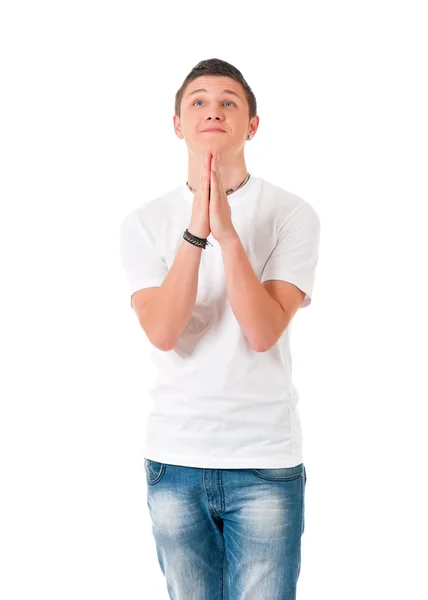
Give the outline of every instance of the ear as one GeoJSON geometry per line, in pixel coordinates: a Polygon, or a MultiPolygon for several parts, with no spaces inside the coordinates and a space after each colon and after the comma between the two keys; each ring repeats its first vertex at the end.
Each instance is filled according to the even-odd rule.
{"type": "Polygon", "coordinates": [[[174,130],[176,134],[179,139],[183,139],[184,137],[181,130],[181,126],[179,118],[175,115],[173,115],[173,124],[174,130]]]}

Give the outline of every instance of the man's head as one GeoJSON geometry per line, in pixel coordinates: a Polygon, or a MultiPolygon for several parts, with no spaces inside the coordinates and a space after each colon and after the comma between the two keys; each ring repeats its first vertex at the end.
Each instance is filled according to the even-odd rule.
{"type": "Polygon", "coordinates": [[[241,152],[249,135],[253,137],[259,125],[256,98],[239,70],[229,63],[218,59],[210,59],[199,62],[187,76],[176,94],[175,101],[174,130],[180,139],[185,139],[189,152],[202,157],[207,149],[219,151],[220,157],[226,156],[226,160],[241,152]],[[208,132],[203,130],[213,127],[221,128],[224,132],[208,132]]]}

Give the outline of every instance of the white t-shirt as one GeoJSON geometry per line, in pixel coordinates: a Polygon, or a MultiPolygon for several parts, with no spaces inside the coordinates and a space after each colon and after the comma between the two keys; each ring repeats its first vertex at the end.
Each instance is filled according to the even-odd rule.
{"type": "MultiPolygon", "coordinates": [[[[147,419],[144,457],[158,462],[200,468],[277,468],[294,466],[303,462],[301,425],[297,406],[299,395],[292,381],[292,362],[290,350],[291,322],[276,344],[267,352],[258,352],[251,348],[229,304],[221,247],[211,234],[208,239],[212,245],[201,251],[197,298],[191,318],[173,350],[163,352],[152,345],[152,359],[157,371],[157,380],[149,391],[153,404],[147,419]]],[[[228,196],[233,223],[259,281],[275,279],[291,282],[307,294],[301,307],[307,307],[311,301],[319,248],[320,222],[318,215],[309,203],[261,178],[252,175],[244,186],[228,196]]],[[[128,284],[128,298],[139,289],[161,285],[174,261],[190,221],[194,194],[184,185],[143,204],[125,217],[120,229],[120,253],[128,284]]]]}

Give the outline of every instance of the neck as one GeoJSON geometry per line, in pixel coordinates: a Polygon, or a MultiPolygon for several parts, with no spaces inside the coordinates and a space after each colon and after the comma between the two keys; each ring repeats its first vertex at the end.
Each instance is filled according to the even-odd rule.
{"type": "MultiPolygon", "coordinates": [[[[223,186],[224,190],[233,189],[237,188],[242,182],[247,177],[248,173],[243,153],[234,156],[230,158],[226,155],[220,155],[221,162],[217,165],[217,171],[223,186]]],[[[197,191],[203,174],[205,157],[204,153],[201,155],[194,154],[189,152],[188,175],[187,180],[190,187],[197,191]]]]}

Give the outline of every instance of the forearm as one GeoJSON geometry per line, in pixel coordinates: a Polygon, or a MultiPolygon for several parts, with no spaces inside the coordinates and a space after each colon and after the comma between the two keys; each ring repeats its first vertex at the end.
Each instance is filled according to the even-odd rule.
{"type": "Polygon", "coordinates": [[[284,313],[280,304],[268,293],[259,280],[254,271],[237,233],[221,243],[221,247],[225,273],[228,297],[233,312],[248,341],[255,350],[261,352],[271,348],[272,340],[276,339],[275,332],[279,331],[284,321],[284,313]]]}
{"type": "Polygon", "coordinates": [[[144,308],[145,313],[144,317],[150,325],[150,338],[156,346],[166,351],[171,350],[176,344],[191,317],[196,300],[198,285],[198,279],[202,248],[192,244],[183,239],[174,261],[166,277],[159,288],[155,300],[144,308]]]}

